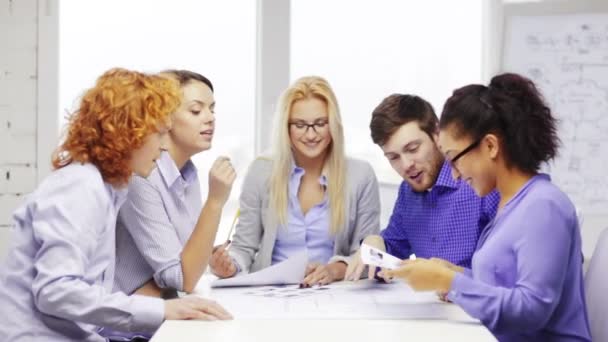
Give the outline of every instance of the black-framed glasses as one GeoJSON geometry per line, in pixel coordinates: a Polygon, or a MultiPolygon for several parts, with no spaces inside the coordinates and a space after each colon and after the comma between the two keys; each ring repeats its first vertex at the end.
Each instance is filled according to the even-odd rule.
{"type": "Polygon", "coordinates": [[[482,139],[478,139],[471,144],[456,155],[452,158],[451,158],[450,162],[453,166],[455,163],[455,162],[466,154],[474,149],[481,143],[482,139]]]}
{"type": "Polygon", "coordinates": [[[295,127],[296,131],[300,134],[304,135],[308,132],[309,128],[312,128],[315,133],[318,134],[321,130],[325,128],[328,123],[328,121],[324,120],[320,120],[310,124],[306,122],[302,121],[289,122],[290,127],[295,127]]]}

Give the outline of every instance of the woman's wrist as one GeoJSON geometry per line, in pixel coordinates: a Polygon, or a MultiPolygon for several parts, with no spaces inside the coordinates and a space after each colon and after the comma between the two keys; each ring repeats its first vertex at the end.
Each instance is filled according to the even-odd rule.
{"type": "Polygon", "coordinates": [[[347,267],[347,264],[343,261],[337,261],[327,265],[329,273],[334,280],[341,280],[344,278],[347,267]]]}
{"type": "Polygon", "coordinates": [[[452,286],[452,283],[457,273],[462,273],[451,269],[447,268],[446,267],[442,273],[440,284],[438,291],[445,292],[451,291],[450,290],[452,286]]]}

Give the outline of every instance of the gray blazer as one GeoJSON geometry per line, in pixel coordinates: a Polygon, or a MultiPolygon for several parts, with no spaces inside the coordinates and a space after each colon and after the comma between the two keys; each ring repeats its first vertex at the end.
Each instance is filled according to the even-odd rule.
{"type": "MultiPolygon", "coordinates": [[[[244,181],[240,198],[240,217],[228,252],[236,262],[242,272],[254,272],[271,265],[271,261],[278,228],[277,217],[269,208],[269,180],[273,162],[266,158],[257,158],[250,167],[244,181]]],[[[379,230],[380,205],[377,179],[370,164],[366,162],[348,158],[346,171],[348,179],[346,183],[348,187],[347,214],[345,226],[335,238],[334,249],[334,256],[330,261],[342,260],[348,263],[349,258],[359,249],[360,241],[368,235],[377,234],[379,230]]]]}

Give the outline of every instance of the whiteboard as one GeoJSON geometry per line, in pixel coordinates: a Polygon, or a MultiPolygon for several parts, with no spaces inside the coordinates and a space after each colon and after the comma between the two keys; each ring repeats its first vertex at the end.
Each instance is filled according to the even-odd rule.
{"type": "Polygon", "coordinates": [[[559,121],[559,136],[562,143],[558,158],[546,168],[555,183],[568,194],[577,207],[586,215],[608,215],[608,178],[605,171],[608,166],[608,1],[604,1],[603,10],[598,2],[588,2],[594,6],[580,8],[584,1],[562,7],[553,3],[544,4],[545,8],[537,4],[528,8],[533,10],[526,11],[526,7],[505,8],[503,47],[501,70],[523,74],[533,80],[540,89],[553,112],[559,121]]]}

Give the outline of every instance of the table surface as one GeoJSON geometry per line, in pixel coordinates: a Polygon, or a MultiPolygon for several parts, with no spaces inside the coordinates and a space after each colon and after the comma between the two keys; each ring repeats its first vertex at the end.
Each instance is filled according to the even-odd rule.
{"type": "Polygon", "coordinates": [[[152,342],[175,341],[262,341],[266,342],[281,341],[326,341],[331,339],[353,341],[395,340],[422,341],[496,341],[486,328],[456,305],[440,302],[434,294],[415,292],[403,283],[381,285],[371,279],[357,282],[344,282],[332,284],[329,289],[312,293],[308,291],[294,297],[288,288],[277,289],[274,296],[265,296],[264,287],[234,288],[217,288],[204,290],[204,297],[210,297],[228,309],[236,318],[231,321],[165,321],[153,337],[152,342]]]}
{"type": "Polygon", "coordinates": [[[213,342],[218,341],[258,341],[263,342],[288,341],[292,342],[336,341],[445,341],[496,341],[486,328],[476,323],[455,322],[435,320],[321,320],[259,320],[247,319],[241,320],[208,322],[198,321],[166,321],[152,338],[152,342],[195,341],[213,342]]]}

